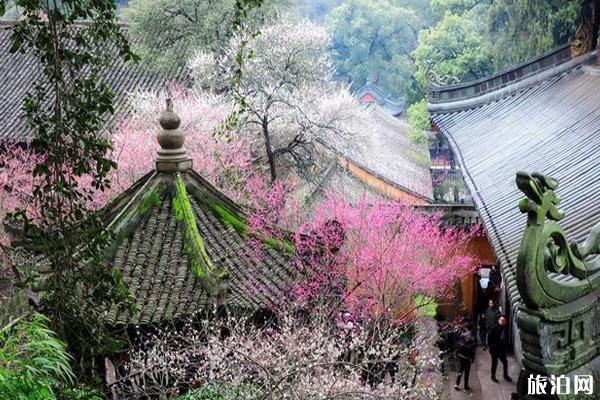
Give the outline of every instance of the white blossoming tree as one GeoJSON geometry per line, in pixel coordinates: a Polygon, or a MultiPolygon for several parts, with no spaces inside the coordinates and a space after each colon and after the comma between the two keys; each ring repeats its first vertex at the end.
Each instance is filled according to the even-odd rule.
{"type": "Polygon", "coordinates": [[[253,139],[254,149],[268,165],[272,182],[287,168],[294,167],[302,177],[309,177],[317,162],[317,142],[323,142],[340,150],[349,146],[364,129],[362,123],[365,112],[346,87],[333,83],[333,69],[328,50],[330,45],[329,37],[324,28],[308,21],[295,22],[290,16],[282,16],[276,24],[263,28],[258,36],[241,31],[234,35],[223,55],[217,58],[207,52],[199,52],[190,61],[189,65],[194,74],[196,85],[200,88],[226,94],[237,100],[241,105],[239,124],[241,133],[253,139]]]}
{"type": "Polygon", "coordinates": [[[368,399],[438,400],[442,398],[440,387],[432,384],[426,373],[440,368],[439,352],[435,346],[435,336],[418,334],[412,342],[405,340],[412,330],[397,325],[381,324],[369,327],[343,320],[331,322],[323,315],[307,324],[303,318],[282,312],[278,317],[257,325],[256,320],[248,316],[230,316],[220,319],[186,320],[180,329],[173,328],[161,329],[149,335],[142,334],[126,355],[126,361],[116,367],[115,382],[109,385],[114,397],[137,399],[150,398],[186,400],[212,399],[231,400],[315,400],[327,399],[361,400],[368,399]],[[186,392],[185,396],[175,397],[186,392]]]}

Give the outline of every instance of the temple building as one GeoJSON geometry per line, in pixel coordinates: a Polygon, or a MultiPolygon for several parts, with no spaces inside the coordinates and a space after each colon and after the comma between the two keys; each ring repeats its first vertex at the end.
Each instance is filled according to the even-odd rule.
{"type": "Polygon", "coordinates": [[[352,151],[337,149],[322,142],[325,149],[325,157],[331,160],[321,175],[313,184],[313,196],[328,190],[343,192],[353,201],[365,194],[415,205],[429,204],[433,201],[429,169],[429,156],[426,144],[413,143],[409,136],[409,125],[405,120],[393,117],[387,111],[377,104],[366,104],[368,115],[368,123],[372,128],[367,135],[354,145],[352,151]]]}
{"type": "MultiPolygon", "coordinates": [[[[533,59],[481,80],[450,86],[429,87],[428,108],[432,116],[432,124],[442,144],[439,158],[445,158],[449,169],[460,171],[472,200],[478,212],[503,276],[505,290],[504,309],[512,318],[516,355],[526,368],[545,374],[569,371],[594,362],[598,365],[598,324],[588,329],[587,323],[580,327],[566,328],[555,319],[549,326],[561,337],[558,347],[552,348],[553,339],[544,336],[544,332],[522,334],[524,318],[517,317],[535,305],[523,297],[528,286],[535,287],[535,282],[525,279],[518,259],[527,220],[519,203],[525,193],[532,201],[524,205],[540,204],[545,201],[540,196],[555,189],[562,202],[556,201],[557,208],[567,216],[561,224],[567,239],[580,244],[600,220],[600,156],[600,70],[598,52],[595,48],[597,31],[586,32],[581,27],[575,39],[533,59]],[[577,353],[585,346],[591,346],[585,360],[579,359],[577,353]],[[517,177],[519,170],[533,173],[521,174],[517,177]],[[552,358],[560,354],[559,362],[552,358]],[[544,178],[533,171],[552,178],[544,178]]],[[[556,288],[544,293],[556,299],[538,307],[550,307],[542,320],[556,314],[553,307],[563,306],[561,315],[568,320],[567,311],[575,317],[590,307],[593,315],[594,299],[589,299],[591,306],[565,308],[569,303],[563,294],[582,286],[581,292],[597,297],[600,291],[594,276],[593,251],[572,256],[581,273],[574,272],[565,266],[566,242],[549,245],[544,257],[550,260],[557,254],[564,258],[555,260],[566,269],[546,266],[539,279],[556,288]]],[[[557,220],[563,218],[548,211],[548,218],[557,220]]],[[[597,25],[586,24],[587,29],[597,29],[597,25]]]]}
{"type": "Polygon", "coordinates": [[[397,117],[401,116],[404,111],[404,100],[401,98],[395,98],[374,82],[369,82],[357,89],[354,93],[355,96],[361,104],[376,104],[382,108],[387,113],[392,116],[397,117]]]}

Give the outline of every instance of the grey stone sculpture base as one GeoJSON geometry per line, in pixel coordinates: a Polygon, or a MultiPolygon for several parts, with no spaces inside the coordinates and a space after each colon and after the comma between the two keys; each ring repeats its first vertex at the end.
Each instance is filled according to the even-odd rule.
{"type": "Polygon", "coordinates": [[[172,173],[179,172],[187,170],[192,169],[192,159],[184,159],[182,160],[168,160],[164,161],[156,160],[155,163],[155,167],[156,171],[161,172],[165,172],[172,173]]]}

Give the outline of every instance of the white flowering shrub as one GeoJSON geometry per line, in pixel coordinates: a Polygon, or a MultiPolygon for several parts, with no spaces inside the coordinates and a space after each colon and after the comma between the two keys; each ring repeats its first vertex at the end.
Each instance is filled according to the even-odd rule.
{"type": "MultiPolygon", "coordinates": [[[[112,388],[114,393],[123,398],[174,398],[187,392],[186,399],[301,399],[305,400],[318,399],[435,399],[427,394],[428,386],[419,383],[418,350],[421,346],[412,335],[411,329],[381,322],[363,326],[351,321],[329,321],[324,317],[310,320],[285,314],[275,322],[270,322],[263,326],[257,326],[252,319],[231,317],[190,322],[180,329],[167,329],[145,336],[129,354],[128,362],[123,366],[120,378],[112,388]]],[[[431,365],[439,363],[438,354],[429,355],[431,365]]]]}

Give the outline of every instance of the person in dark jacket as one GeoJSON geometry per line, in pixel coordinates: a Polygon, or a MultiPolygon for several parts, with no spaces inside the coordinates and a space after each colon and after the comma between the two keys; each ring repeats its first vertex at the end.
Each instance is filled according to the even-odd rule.
{"type": "Polygon", "coordinates": [[[471,390],[469,386],[469,378],[471,363],[474,361],[477,342],[471,331],[471,325],[467,325],[466,329],[464,329],[459,338],[458,344],[457,355],[460,367],[457,376],[456,383],[454,387],[456,390],[460,390],[459,386],[462,377],[464,374],[464,390],[468,391],[471,390]]]}
{"type": "Polygon", "coordinates": [[[500,271],[496,265],[492,265],[489,275],[488,289],[489,289],[490,298],[497,302],[499,298],[501,292],[502,278],[500,271]]]}
{"type": "Polygon", "coordinates": [[[478,325],[479,337],[480,341],[483,346],[483,351],[487,350],[487,326],[486,322],[485,315],[483,312],[480,316],[479,314],[478,325]]]}
{"type": "Polygon", "coordinates": [[[488,332],[495,326],[498,324],[498,320],[501,314],[495,300],[489,299],[489,306],[485,313],[485,317],[486,327],[488,332]]]}
{"type": "Polygon", "coordinates": [[[508,343],[507,320],[505,316],[500,316],[496,325],[488,330],[488,346],[492,358],[491,373],[491,380],[497,383],[496,374],[497,365],[499,359],[503,365],[504,380],[512,382],[511,378],[508,374],[508,366],[506,354],[508,343]]]}
{"type": "Polygon", "coordinates": [[[481,314],[485,312],[488,306],[489,297],[486,291],[489,283],[487,279],[480,277],[477,286],[476,300],[477,314],[481,314]]]}

